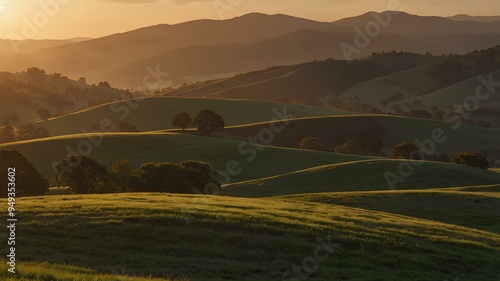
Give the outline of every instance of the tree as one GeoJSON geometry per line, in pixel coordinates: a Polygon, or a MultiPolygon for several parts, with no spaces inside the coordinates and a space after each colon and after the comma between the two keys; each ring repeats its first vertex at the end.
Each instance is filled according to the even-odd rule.
{"type": "Polygon", "coordinates": [[[193,193],[202,194],[214,194],[215,192],[220,190],[221,186],[220,174],[212,168],[210,164],[205,162],[190,160],[188,161],[184,161],[180,163],[180,167],[184,169],[184,180],[191,189],[193,193]]]}
{"type": "Polygon", "coordinates": [[[141,192],[164,192],[190,194],[214,194],[213,189],[219,190],[221,185],[220,174],[211,167],[208,163],[190,160],[192,161],[184,161],[179,164],[175,164],[166,162],[160,163],[148,163],[143,165],[137,170],[136,175],[132,176],[129,181],[129,188],[134,191],[141,192]]]}
{"type": "Polygon", "coordinates": [[[335,148],[335,152],[337,153],[350,154],[354,154],[358,155],[361,154],[361,146],[359,142],[355,140],[349,140],[345,143],[340,145],[336,145],[335,148]]]}
{"type": "Polygon", "coordinates": [[[69,192],[79,194],[102,193],[100,192],[108,191],[109,187],[109,180],[107,168],[104,164],[100,163],[94,159],[87,156],[76,156],[72,155],[63,159],[54,166],[54,182],[61,186],[69,186],[69,192]]]}
{"type": "Polygon", "coordinates": [[[483,169],[488,169],[490,166],[488,161],[487,160],[480,152],[476,151],[465,151],[467,152],[462,152],[455,155],[451,161],[453,163],[483,169]]]}
{"type": "Polygon", "coordinates": [[[130,179],[130,187],[133,191],[142,192],[159,192],[182,193],[192,193],[184,180],[184,176],[181,167],[176,164],[165,162],[161,163],[148,163],[141,166],[138,170],[138,175],[130,179]]]}
{"type": "Polygon", "coordinates": [[[130,179],[133,175],[134,171],[130,164],[129,164],[128,160],[120,159],[122,160],[117,160],[113,165],[109,173],[111,179],[119,189],[123,192],[125,192],[130,179]]]}
{"type": "Polygon", "coordinates": [[[101,88],[111,88],[111,84],[110,86],[109,82],[105,81],[102,81],[98,83],[98,87],[101,88]]]}
{"type": "Polygon", "coordinates": [[[24,125],[19,128],[19,135],[21,135],[21,136],[25,134],[32,134],[35,129],[35,126],[31,123],[24,125]]]}
{"type": "Polygon", "coordinates": [[[46,120],[52,117],[50,113],[47,109],[39,109],[37,112],[40,118],[44,120],[46,120]]]}
{"type": "Polygon", "coordinates": [[[184,112],[183,112],[176,115],[175,116],[173,121],[172,122],[173,126],[177,128],[182,128],[184,132],[184,130],[193,123],[193,121],[191,117],[188,113],[184,112]]]}
{"type": "Polygon", "coordinates": [[[86,85],[87,83],[87,81],[85,77],[80,77],[78,80],[79,83],[86,85]]]}
{"type": "Polygon", "coordinates": [[[323,140],[317,137],[315,137],[309,136],[302,139],[299,145],[301,149],[317,150],[324,151],[326,150],[326,146],[323,141],[323,140]]]}
{"type": "Polygon", "coordinates": [[[131,124],[126,121],[124,121],[120,123],[118,129],[121,132],[139,132],[139,129],[135,126],[131,124]]]}
{"type": "Polygon", "coordinates": [[[212,111],[206,109],[199,112],[194,119],[193,126],[196,126],[199,132],[206,136],[211,136],[212,131],[221,131],[225,128],[225,123],[222,116],[219,115],[212,111]]]}
{"type": "MultiPolygon", "coordinates": [[[[47,179],[38,171],[33,162],[30,162],[26,156],[17,150],[0,150],[0,170],[6,172],[13,172],[15,182],[15,190],[16,196],[35,196],[46,195],[48,192],[49,184],[47,179]],[[11,171],[11,169],[15,169],[15,171],[11,171]]],[[[3,188],[0,189],[0,197],[4,198],[7,197],[9,178],[5,175],[0,176],[0,183],[3,188]]]]}
{"type": "Polygon", "coordinates": [[[409,159],[411,158],[416,160],[420,159],[420,150],[414,143],[410,142],[405,142],[395,146],[392,151],[392,157],[396,159],[409,159]]]}
{"type": "Polygon", "coordinates": [[[32,133],[35,138],[45,138],[50,136],[50,135],[49,131],[45,128],[41,127],[37,128],[36,128],[32,133]]]}

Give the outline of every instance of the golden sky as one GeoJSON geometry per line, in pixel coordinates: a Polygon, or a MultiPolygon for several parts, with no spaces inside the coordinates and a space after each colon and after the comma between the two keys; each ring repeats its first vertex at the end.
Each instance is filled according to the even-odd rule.
{"type": "Polygon", "coordinates": [[[280,13],[323,21],[332,21],[345,17],[354,16],[370,11],[382,11],[390,9],[391,5],[399,10],[413,14],[447,16],[459,14],[482,15],[500,15],[500,0],[141,0],[0,0],[0,38],[37,39],[61,39],[77,37],[99,37],[115,33],[123,32],[146,26],[163,23],[172,24],[201,18],[214,19],[227,19],[253,12],[272,14],[280,13]]]}

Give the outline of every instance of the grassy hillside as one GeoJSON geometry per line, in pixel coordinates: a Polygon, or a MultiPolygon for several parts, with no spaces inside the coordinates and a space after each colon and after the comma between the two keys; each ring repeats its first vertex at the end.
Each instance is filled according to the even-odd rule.
{"type": "Polygon", "coordinates": [[[23,262],[16,266],[16,275],[8,272],[9,267],[3,259],[0,265],[0,278],[5,281],[25,280],[38,281],[56,280],[59,281],[82,281],[86,280],[111,281],[188,281],[184,278],[175,278],[177,279],[165,278],[137,277],[122,275],[121,269],[112,271],[111,274],[103,274],[91,269],[62,264],[57,264],[45,262],[23,262]]]}
{"type": "MultiPolygon", "coordinates": [[[[384,54],[366,58],[362,60],[347,61],[343,60],[323,60],[287,66],[278,66],[263,70],[247,73],[230,78],[207,82],[179,89],[169,94],[177,96],[200,97],[239,98],[237,99],[252,98],[266,100],[275,100],[292,99],[301,101],[308,100],[317,100],[329,95],[334,96],[359,83],[389,74],[409,69],[427,62],[440,61],[439,58],[422,56],[409,53],[397,54],[384,54]]],[[[288,42],[288,44],[296,44],[288,42]]]]}
{"type": "MultiPolygon", "coordinates": [[[[483,84],[478,80],[480,76],[487,81],[490,74],[487,74],[471,78],[450,86],[427,95],[423,96],[417,98],[425,104],[431,104],[439,107],[452,105],[454,103],[463,105],[467,97],[475,95],[477,87],[483,84]]],[[[480,106],[495,106],[496,103],[500,102],[500,96],[491,93],[488,98],[480,101],[480,106]]],[[[491,73],[492,77],[492,81],[499,81],[500,75],[500,70],[491,73]]],[[[483,96],[487,95],[488,89],[483,86],[479,93],[483,96]]],[[[408,106],[404,106],[404,103],[408,102],[410,103],[416,98],[412,98],[401,102],[403,108],[408,106]]]]}
{"type": "Polygon", "coordinates": [[[0,108],[2,108],[2,112],[0,114],[0,122],[14,124],[17,122],[24,122],[37,119],[39,118],[36,110],[35,109],[16,104],[13,103],[0,101],[0,108]],[[18,120],[12,120],[12,113],[18,116],[18,120]]]}
{"type": "Polygon", "coordinates": [[[473,188],[466,188],[470,191],[464,191],[458,188],[423,190],[389,191],[352,192],[305,194],[285,196],[279,199],[288,200],[297,200],[311,202],[316,202],[347,206],[379,211],[454,224],[493,232],[500,233],[500,194],[497,186],[497,192],[485,192],[486,188],[492,188],[492,186],[475,188],[477,192],[472,192],[473,188]]]}
{"type": "MultiPolygon", "coordinates": [[[[221,191],[221,195],[249,197],[264,197],[293,194],[327,192],[389,190],[391,187],[385,177],[385,173],[390,172],[399,176],[399,167],[402,161],[398,160],[366,160],[339,164],[322,166],[277,176],[226,185],[221,191]]],[[[424,162],[416,168],[410,177],[403,177],[404,182],[399,182],[394,185],[395,190],[416,189],[425,189],[476,185],[500,184],[500,173],[473,168],[460,165],[431,162],[424,162]]]]}
{"type": "Polygon", "coordinates": [[[111,120],[116,128],[124,120],[136,126],[142,131],[149,131],[173,128],[172,121],[175,115],[184,111],[190,113],[193,118],[201,109],[209,109],[216,112],[224,117],[227,126],[266,121],[270,121],[276,115],[275,111],[283,114],[285,107],[288,114],[293,113],[299,116],[322,116],[344,114],[351,114],[347,112],[333,109],[296,105],[292,105],[272,102],[240,100],[200,99],[161,97],[157,98],[150,98],[120,102],[102,105],[84,110],[62,117],[36,123],[36,126],[46,127],[52,135],[59,135],[80,133],[85,129],[90,130],[91,125],[106,118],[111,120]]]}
{"type": "MultiPolygon", "coordinates": [[[[382,141],[384,148],[392,149],[394,145],[407,141],[424,140],[432,137],[432,131],[438,128],[443,129],[448,137],[447,141],[436,146],[436,153],[444,152],[452,155],[458,152],[469,150],[488,150],[498,148],[499,144],[498,136],[499,132],[497,129],[490,129],[463,125],[457,130],[453,129],[454,123],[449,123],[433,120],[420,119],[381,115],[354,115],[350,116],[336,116],[312,118],[302,118],[291,120],[282,133],[276,135],[270,145],[290,147],[299,147],[300,142],[304,137],[313,136],[321,138],[330,149],[336,144],[343,143],[350,139],[355,139],[367,134],[377,134],[382,141]],[[376,128],[384,128],[382,130],[376,128]]],[[[224,129],[224,134],[244,138],[250,135],[254,135],[263,128],[269,127],[269,123],[261,123],[232,127],[224,129]]]]}
{"type": "MultiPolygon", "coordinates": [[[[183,134],[157,132],[136,134],[131,133],[119,134],[108,133],[104,135],[102,140],[98,146],[92,146],[91,156],[104,163],[109,167],[118,159],[127,159],[135,168],[145,163],[167,161],[176,163],[185,160],[199,160],[209,162],[217,169],[221,171],[226,171],[227,164],[232,161],[237,161],[242,169],[241,174],[231,177],[230,181],[234,182],[277,175],[320,165],[367,159],[367,157],[343,155],[338,155],[330,153],[271,147],[259,147],[260,151],[249,144],[243,145],[240,153],[238,148],[242,142],[232,140],[183,134]],[[251,154],[255,152],[255,158],[250,160],[251,154]]],[[[89,138],[99,140],[100,135],[72,135],[68,136],[58,137],[0,145],[0,149],[17,149],[26,154],[48,178],[52,176],[52,162],[60,160],[68,154],[67,146],[74,150],[89,138]]],[[[84,143],[82,151],[86,152],[88,148],[84,143]]]]}
{"type": "MultiPolygon", "coordinates": [[[[293,277],[287,273],[295,265],[308,265],[302,261],[314,259],[318,241],[326,241],[332,252],[320,251],[319,255],[329,254],[320,261],[316,260],[317,267],[307,273],[309,280],[454,280],[495,280],[500,273],[496,265],[500,251],[500,234],[433,221],[356,208],[310,202],[287,202],[277,199],[241,199],[225,197],[181,196],[165,194],[114,194],[108,195],[40,197],[26,198],[18,202],[19,223],[18,252],[22,265],[31,260],[70,264],[82,267],[88,267],[101,273],[120,272],[130,275],[185,277],[192,281],[229,280],[256,280],[261,281],[287,279],[293,277]]],[[[0,248],[5,253],[5,244],[0,248]]]]}
{"type": "MultiPolygon", "coordinates": [[[[428,85],[432,83],[432,79],[428,76],[428,72],[432,67],[432,65],[424,65],[422,66],[413,68],[370,80],[360,83],[346,90],[341,96],[343,98],[352,98],[359,97],[362,102],[368,104],[376,106],[380,106],[380,101],[387,98],[392,94],[396,92],[402,93],[405,98],[415,98],[415,93],[410,92],[410,87],[419,87],[422,85],[428,85]]],[[[429,57],[433,58],[434,62],[440,62],[440,58],[429,57]]]]}

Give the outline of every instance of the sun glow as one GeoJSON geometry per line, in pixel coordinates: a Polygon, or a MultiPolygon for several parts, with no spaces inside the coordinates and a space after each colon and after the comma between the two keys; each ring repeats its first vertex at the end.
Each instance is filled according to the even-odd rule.
{"type": "Polygon", "coordinates": [[[3,10],[4,8],[4,6],[0,4],[0,10],[3,10]]]}

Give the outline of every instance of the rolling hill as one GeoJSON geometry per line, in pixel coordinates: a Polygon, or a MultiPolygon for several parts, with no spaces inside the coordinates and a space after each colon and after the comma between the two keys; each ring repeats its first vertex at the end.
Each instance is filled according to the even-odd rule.
{"type": "Polygon", "coordinates": [[[332,153],[301,150],[273,147],[256,147],[251,144],[233,140],[195,136],[196,135],[156,132],[149,133],[117,133],[72,135],[5,144],[0,144],[0,149],[16,149],[24,153],[38,168],[48,178],[52,177],[52,165],[54,161],[59,161],[71,152],[75,154],[81,150],[83,155],[89,155],[110,167],[116,161],[120,159],[127,159],[134,168],[149,162],[171,162],[176,163],[186,160],[198,160],[208,162],[216,169],[220,171],[228,171],[228,165],[234,161],[238,162],[242,170],[229,177],[228,182],[235,182],[277,175],[320,165],[367,159],[369,157],[332,154],[332,153]]]}
{"type": "Polygon", "coordinates": [[[38,110],[46,110],[49,117],[63,114],[81,109],[90,106],[123,99],[142,96],[142,94],[128,92],[110,87],[110,85],[102,82],[98,85],[88,85],[85,79],[73,80],[59,73],[47,73],[43,70],[35,67],[33,67],[18,73],[4,72],[0,72],[0,104],[1,108],[0,115],[0,120],[7,124],[27,123],[39,118],[38,110]],[[10,118],[14,114],[17,118],[10,118]]]}
{"type": "MultiPolygon", "coordinates": [[[[45,280],[69,270],[75,273],[82,272],[79,268],[59,265],[66,264],[93,269],[102,274],[120,272],[135,280],[133,276],[162,276],[192,281],[205,280],[257,280],[262,281],[294,278],[293,266],[300,268],[312,280],[353,279],[367,281],[376,278],[387,280],[443,280],[457,278],[461,280],[494,280],[499,274],[496,262],[500,248],[500,234],[437,221],[337,205],[272,198],[262,199],[156,194],[116,194],[108,195],[64,196],[24,198],[19,204],[19,219],[24,222],[18,226],[20,247],[17,253],[24,258],[19,265],[20,272],[30,273],[30,280],[45,280]],[[314,270],[304,271],[309,266],[303,261],[313,259],[319,244],[321,261],[316,260],[314,270]],[[49,268],[40,269],[45,263],[27,262],[41,260],[55,264],[49,268]]],[[[82,276],[86,277],[93,272],[88,269],[82,276]]],[[[66,272],[66,280],[71,280],[66,272]]],[[[118,275],[115,280],[123,280],[118,275]]]]}
{"type": "MultiPolygon", "coordinates": [[[[391,150],[396,145],[406,141],[416,142],[416,140],[423,141],[431,137],[434,129],[442,129],[448,137],[444,143],[435,145],[435,153],[447,153],[452,155],[458,152],[470,150],[490,150],[498,148],[499,143],[498,134],[498,129],[492,129],[463,125],[454,130],[455,123],[449,123],[435,120],[421,119],[384,115],[350,115],[315,117],[305,118],[299,115],[296,119],[290,120],[283,132],[276,135],[269,145],[298,148],[302,139],[309,136],[318,137],[323,140],[328,149],[332,149],[335,145],[344,143],[349,140],[356,140],[374,137],[381,139],[383,149],[391,150]]],[[[243,139],[250,135],[255,135],[261,130],[270,126],[270,122],[229,127],[224,130],[223,135],[243,139]]]]}
{"type": "Polygon", "coordinates": [[[469,227],[497,233],[500,233],[500,226],[496,223],[499,221],[500,195],[497,191],[499,186],[494,186],[486,186],[459,188],[450,188],[442,189],[382,191],[324,193],[292,195],[279,197],[280,200],[296,200],[302,202],[315,202],[346,206],[397,214],[469,227]]]}
{"type": "Polygon", "coordinates": [[[216,112],[224,117],[227,126],[267,121],[271,120],[279,113],[277,118],[292,118],[291,114],[302,116],[314,116],[347,115],[352,113],[344,111],[310,106],[294,105],[273,102],[242,100],[202,99],[167,97],[156,97],[111,103],[90,108],[57,118],[44,121],[36,122],[36,126],[47,128],[52,136],[82,133],[83,130],[90,130],[92,125],[104,119],[110,119],[116,128],[122,121],[126,121],[138,127],[140,131],[150,131],[170,129],[174,128],[172,124],[175,115],[182,112],[188,112],[193,118],[200,110],[209,109],[216,112]]]}
{"type": "Polygon", "coordinates": [[[411,162],[415,165],[405,165],[414,169],[410,176],[402,177],[411,168],[401,168],[404,161],[398,160],[375,159],[371,160],[357,161],[316,167],[287,174],[225,185],[220,195],[258,198],[263,197],[307,193],[389,190],[391,186],[385,174],[389,172],[402,178],[393,185],[396,190],[415,189],[427,189],[462,186],[500,184],[500,173],[453,164],[449,164],[433,162],[411,162]],[[400,174],[400,169],[405,172],[400,174]]]}
{"type": "Polygon", "coordinates": [[[412,68],[414,64],[422,63],[422,56],[411,54],[391,55],[392,59],[379,59],[371,58],[361,61],[341,61],[331,60],[311,62],[288,66],[278,66],[263,70],[247,73],[226,79],[222,79],[198,84],[185,88],[181,88],[166,95],[196,97],[242,98],[251,97],[270,100],[289,99],[303,100],[310,99],[318,99],[325,96],[338,94],[352,86],[370,79],[412,68]]]}
{"type": "MultiPolygon", "coordinates": [[[[488,80],[489,75],[491,75],[491,81],[500,81],[500,70],[496,71],[486,75],[481,75],[476,77],[470,78],[442,89],[436,91],[426,95],[406,99],[406,100],[396,103],[397,104],[404,108],[408,108],[411,103],[418,98],[423,104],[432,104],[438,107],[444,107],[453,104],[464,104],[468,97],[475,95],[477,87],[483,85],[480,79],[488,80]]],[[[488,89],[483,86],[483,87],[479,93],[483,96],[487,96],[487,98],[480,101],[480,107],[489,106],[496,107],[496,104],[500,102],[500,96],[493,94],[488,95],[488,89]]]]}

